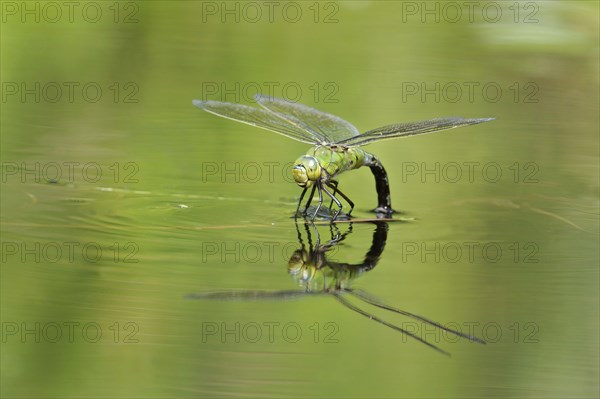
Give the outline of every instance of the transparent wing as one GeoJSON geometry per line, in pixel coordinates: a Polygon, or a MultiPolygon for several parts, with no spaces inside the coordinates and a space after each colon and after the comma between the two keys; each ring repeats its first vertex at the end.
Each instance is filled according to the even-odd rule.
{"type": "Polygon", "coordinates": [[[256,94],[255,99],[262,107],[288,121],[299,128],[317,135],[321,136],[326,143],[336,143],[342,140],[358,136],[360,134],[357,128],[350,123],[334,115],[329,114],[304,105],[287,101],[282,99],[256,94]]]}
{"type": "Polygon", "coordinates": [[[447,118],[439,118],[423,121],[414,122],[390,125],[371,130],[357,136],[346,139],[338,142],[339,144],[348,145],[363,145],[382,140],[431,133],[444,130],[451,129],[463,126],[477,124],[493,120],[496,118],[467,119],[460,117],[451,117],[447,118]]]}
{"type": "Polygon", "coordinates": [[[268,130],[308,144],[315,144],[323,142],[323,136],[313,134],[299,128],[287,120],[273,113],[260,108],[225,102],[193,100],[193,104],[199,108],[216,115],[268,130]]]}

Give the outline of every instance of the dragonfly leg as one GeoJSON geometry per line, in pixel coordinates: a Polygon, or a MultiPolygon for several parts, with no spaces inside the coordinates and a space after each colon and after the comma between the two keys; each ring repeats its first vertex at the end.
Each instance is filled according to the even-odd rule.
{"type": "Polygon", "coordinates": [[[322,188],[325,192],[327,194],[332,198],[332,201],[336,203],[336,204],[339,208],[335,214],[333,218],[334,221],[342,210],[342,205],[340,201],[324,186],[322,188]]]}
{"type": "MultiPolygon", "coordinates": [[[[315,184],[315,185],[318,190],[319,198],[319,202],[313,215],[311,219],[313,222],[316,217],[321,206],[323,201],[322,190],[321,184],[319,183],[315,184]]],[[[310,194],[312,194],[314,193],[314,189],[313,188],[313,193],[310,194]]]]}
{"type": "MultiPolygon", "coordinates": [[[[350,210],[347,214],[349,217],[354,207],[354,203],[350,200],[348,196],[347,196],[342,192],[338,189],[337,188],[337,184],[335,187],[334,194],[334,196],[336,192],[342,196],[346,202],[350,205],[350,210]]],[[[330,186],[328,186],[331,188],[334,188],[330,186]]]]}
{"type": "Polygon", "coordinates": [[[339,240],[341,236],[341,233],[338,227],[337,228],[337,224],[330,224],[331,243],[337,243],[339,240]],[[335,232],[334,234],[334,230],[335,228],[335,232]]]}
{"type": "MultiPolygon", "coordinates": [[[[332,182],[327,183],[328,187],[332,188],[333,190],[333,196],[335,196],[337,191],[338,182],[334,180],[330,181],[332,182]]],[[[329,206],[329,209],[331,209],[334,201],[332,199],[329,206]]]]}
{"type": "Polygon", "coordinates": [[[303,190],[298,202],[298,203],[295,215],[294,216],[294,220],[297,220],[297,218],[301,203],[304,196],[308,188],[306,186],[303,190]]]}
{"type": "Polygon", "coordinates": [[[313,185],[312,190],[303,212],[302,215],[306,217],[309,206],[312,201],[315,192],[316,186],[317,185],[313,185]]]}
{"type": "Polygon", "coordinates": [[[305,223],[305,228],[307,233],[309,244],[310,250],[312,251],[319,247],[320,245],[320,235],[314,224],[305,223]],[[311,229],[312,229],[316,238],[316,241],[314,245],[313,244],[312,240],[311,229]]]}

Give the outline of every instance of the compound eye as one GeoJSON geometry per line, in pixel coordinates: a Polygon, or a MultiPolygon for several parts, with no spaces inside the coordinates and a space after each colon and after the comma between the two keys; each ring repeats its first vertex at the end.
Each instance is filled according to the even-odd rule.
{"type": "Polygon", "coordinates": [[[308,180],[307,172],[304,166],[300,165],[296,165],[292,170],[294,180],[295,180],[297,184],[304,187],[306,184],[308,180]]]}
{"type": "Polygon", "coordinates": [[[306,170],[309,180],[313,181],[317,180],[320,176],[320,172],[321,168],[316,158],[314,157],[306,157],[305,160],[304,165],[305,165],[307,170],[306,170]]]}

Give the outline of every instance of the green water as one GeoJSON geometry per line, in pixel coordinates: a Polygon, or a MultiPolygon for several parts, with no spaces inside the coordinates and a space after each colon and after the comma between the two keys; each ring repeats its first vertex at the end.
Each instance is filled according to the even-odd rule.
{"type": "MultiPolygon", "coordinates": [[[[59,17],[48,3],[28,3],[33,14],[25,14],[21,2],[2,2],[1,218],[2,248],[1,281],[1,393],[3,397],[593,397],[599,396],[598,215],[598,3],[590,2],[476,3],[471,19],[465,7],[457,19],[453,3],[429,3],[434,14],[425,14],[422,2],[276,2],[271,19],[266,3],[183,2],[78,3],[72,14],[64,4],[59,17]],[[303,290],[288,272],[288,259],[301,245],[292,215],[301,190],[289,178],[289,164],[309,147],[269,132],[214,117],[192,106],[193,98],[249,103],[256,90],[304,103],[345,118],[363,131],[390,123],[446,116],[495,117],[496,121],[437,134],[370,145],[366,149],[378,155],[389,174],[393,206],[409,221],[389,223],[384,250],[376,267],[350,282],[391,305],[461,329],[488,341],[487,346],[469,343],[405,317],[361,304],[379,317],[407,328],[453,355],[449,357],[347,309],[330,296],[312,296],[289,301],[213,301],[185,299],[191,293],[228,290],[303,290]]],[[[351,232],[327,255],[336,262],[361,263],[373,242],[373,223],[352,223],[351,232]]],[[[355,217],[368,218],[377,201],[370,170],[350,171],[339,184],[356,204],[355,217]]],[[[333,238],[328,225],[317,227],[322,243],[333,238]]],[[[300,225],[300,239],[308,245],[307,231],[300,225]]],[[[339,223],[341,234],[350,226],[339,223]]]]}

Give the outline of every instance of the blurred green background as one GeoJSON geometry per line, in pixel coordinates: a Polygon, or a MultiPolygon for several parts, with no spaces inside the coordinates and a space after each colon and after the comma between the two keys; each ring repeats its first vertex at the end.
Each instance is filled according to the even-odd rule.
{"type": "MultiPolygon", "coordinates": [[[[599,164],[598,131],[598,3],[589,1],[481,2],[233,2],[87,2],[57,3],[4,1],[2,5],[1,58],[2,263],[1,268],[1,395],[7,397],[599,397],[598,260],[599,164]],[[288,256],[300,245],[292,215],[300,190],[287,175],[289,166],[308,146],[277,135],[211,116],[192,106],[193,98],[248,103],[256,91],[298,101],[349,120],[362,131],[391,123],[447,116],[496,117],[491,123],[418,138],[373,144],[366,149],[378,155],[389,173],[394,207],[414,221],[390,224],[385,251],[377,267],[352,283],[396,306],[471,331],[490,342],[486,347],[463,342],[418,325],[416,333],[452,353],[451,359],[343,308],[330,297],[313,297],[290,302],[211,302],[185,300],[187,293],[234,289],[286,290],[297,286],[287,273],[288,256]],[[299,326],[302,338],[295,342],[278,329],[269,340],[268,323],[299,326]],[[325,342],[327,324],[335,327],[335,342],[325,342]],[[263,335],[254,343],[250,329],[259,325],[263,335]]],[[[376,199],[371,173],[362,169],[342,177],[341,188],[357,203],[356,216],[369,218],[376,199]]],[[[374,226],[357,222],[332,256],[341,262],[360,263],[370,245],[374,226]]],[[[400,325],[411,320],[376,312],[400,325]]],[[[332,237],[327,226],[318,228],[324,242],[332,237]]]]}

